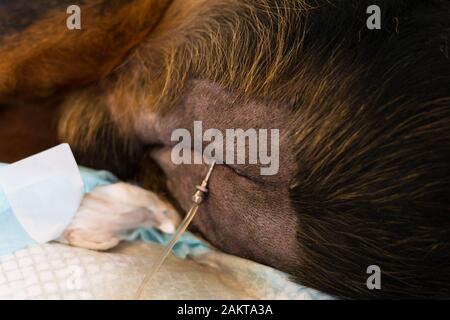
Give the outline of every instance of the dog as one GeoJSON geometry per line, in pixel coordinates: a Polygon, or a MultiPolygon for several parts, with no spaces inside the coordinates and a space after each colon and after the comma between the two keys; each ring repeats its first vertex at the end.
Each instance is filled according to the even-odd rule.
{"type": "Polygon", "coordinates": [[[206,165],[175,165],[170,158],[172,147],[171,134],[177,127],[191,130],[194,120],[202,120],[204,128],[276,128],[280,130],[280,170],[276,176],[261,176],[256,165],[219,165],[212,176],[209,196],[194,222],[195,229],[214,245],[226,252],[257,261],[289,273],[295,281],[341,298],[450,298],[450,63],[448,49],[450,4],[444,0],[421,1],[307,0],[81,0],[82,30],[68,30],[66,25],[68,1],[42,1],[31,11],[24,0],[0,5],[0,17],[10,17],[1,32],[0,63],[0,104],[11,107],[25,103],[36,105],[52,103],[60,112],[56,120],[59,140],[69,142],[74,149],[79,163],[112,171],[124,179],[137,178],[144,185],[159,185],[184,212],[190,207],[192,187],[199,183],[207,169],[206,165]],[[382,290],[369,290],[366,284],[368,266],[378,265],[382,272],[382,290]],[[367,8],[375,3],[382,11],[381,30],[367,29],[367,8]],[[11,18],[10,11],[22,19],[11,18]]]}

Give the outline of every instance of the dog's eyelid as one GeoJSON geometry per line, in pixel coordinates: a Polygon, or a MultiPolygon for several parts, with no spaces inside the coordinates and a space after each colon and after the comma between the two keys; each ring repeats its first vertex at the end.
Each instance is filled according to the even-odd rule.
{"type": "Polygon", "coordinates": [[[226,164],[226,166],[230,168],[235,174],[241,177],[251,181],[255,183],[261,183],[265,180],[262,178],[264,177],[259,174],[260,170],[260,166],[259,165],[237,164],[226,164]]]}

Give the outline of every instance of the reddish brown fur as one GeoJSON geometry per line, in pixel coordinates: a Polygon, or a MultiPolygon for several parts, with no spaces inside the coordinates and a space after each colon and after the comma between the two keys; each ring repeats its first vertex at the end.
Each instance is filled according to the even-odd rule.
{"type": "Polygon", "coordinates": [[[81,31],[67,30],[66,25],[67,15],[65,11],[51,12],[20,34],[11,36],[4,40],[0,52],[0,101],[10,97],[45,97],[64,87],[82,85],[104,77],[110,73],[116,66],[122,62],[126,54],[148,34],[157,24],[171,0],[134,1],[102,15],[98,15],[98,7],[104,3],[102,0],[93,0],[83,7],[83,25],[81,31]]]}

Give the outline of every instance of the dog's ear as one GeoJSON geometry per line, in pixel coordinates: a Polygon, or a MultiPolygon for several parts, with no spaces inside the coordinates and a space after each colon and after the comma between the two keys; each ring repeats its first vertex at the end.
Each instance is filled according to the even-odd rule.
{"type": "Polygon", "coordinates": [[[69,16],[62,6],[47,10],[44,15],[31,23],[17,34],[0,37],[0,101],[6,101],[17,96],[24,98],[45,97],[67,87],[78,86],[95,81],[109,74],[117,65],[121,63],[128,52],[147,34],[155,27],[172,0],[146,0],[124,1],[86,0],[81,7],[81,30],[69,30],[66,23],[69,16]]]}

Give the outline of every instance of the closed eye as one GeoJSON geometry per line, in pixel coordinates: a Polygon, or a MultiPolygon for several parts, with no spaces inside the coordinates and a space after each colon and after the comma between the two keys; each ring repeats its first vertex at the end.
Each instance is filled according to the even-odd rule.
{"type": "Polygon", "coordinates": [[[259,184],[264,182],[261,175],[258,174],[259,170],[259,166],[257,165],[248,165],[230,164],[232,165],[225,164],[225,166],[229,168],[231,170],[237,175],[241,177],[251,181],[259,184]]]}

